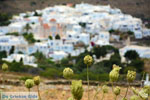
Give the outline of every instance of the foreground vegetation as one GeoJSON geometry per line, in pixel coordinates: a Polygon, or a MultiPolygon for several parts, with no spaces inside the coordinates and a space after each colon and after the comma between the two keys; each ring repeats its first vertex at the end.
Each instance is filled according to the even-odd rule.
{"type": "MultiPolygon", "coordinates": [[[[150,86],[145,86],[139,90],[138,91],[135,87],[131,87],[130,84],[133,83],[136,77],[136,71],[132,70],[128,70],[126,77],[126,78],[128,85],[125,94],[121,95],[121,100],[129,100],[127,99],[129,88],[132,91],[134,95],[130,96],[130,100],[148,100],[148,99],[150,95],[150,86]]],[[[71,82],[70,90],[72,95],[66,100],[81,100],[83,96],[85,89],[84,89],[82,84],[82,80],[72,80],[72,79],[74,75],[74,71],[70,68],[65,68],[63,71],[63,77],[71,82]]],[[[96,90],[96,93],[92,95],[90,93],[89,70],[88,71],[89,67],[93,64],[93,58],[89,55],[88,55],[84,57],[83,61],[86,66],[87,71],[86,69],[87,75],[86,73],[87,79],[87,99],[90,100],[100,100],[104,100],[104,96],[110,91],[109,86],[108,88],[107,83],[102,86],[100,90],[99,87],[100,89],[99,85],[96,90]],[[101,90],[102,94],[102,97],[99,99],[98,98],[98,96],[101,90]],[[92,99],[90,98],[93,97],[92,99]]],[[[111,84],[111,90],[114,95],[113,99],[111,100],[119,100],[117,99],[120,94],[121,90],[122,91],[120,87],[118,86],[114,86],[113,84],[118,81],[120,74],[121,67],[118,66],[114,64],[112,69],[109,74],[109,81],[111,84]]],[[[39,100],[42,100],[39,88],[41,80],[39,76],[37,76],[31,79],[26,79],[25,82],[25,87],[28,89],[29,93],[34,85],[38,88],[37,89],[39,100]]],[[[9,69],[8,65],[4,63],[2,66],[2,69],[4,73],[9,69]]],[[[6,78],[4,78],[5,73],[3,76],[3,83],[5,79],[6,78]]]]}
{"type": "MultiPolygon", "coordinates": [[[[122,69],[120,72],[120,76],[119,81],[125,81],[125,74],[126,74],[128,70],[134,70],[136,71],[138,76],[136,79],[137,80],[141,80],[143,74],[144,66],[144,62],[135,51],[130,51],[125,54],[125,57],[127,62],[121,62],[121,58],[118,49],[111,46],[105,46],[99,47],[101,46],[95,46],[90,52],[86,50],[86,51],[82,53],[78,56],[74,56],[74,57],[69,56],[66,58],[65,58],[58,62],[55,62],[51,59],[53,58],[46,58],[42,53],[37,51],[36,53],[32,54],[37,60],[36,62],[38,65],[38,67],[36,68],[31,67],[33,66],[24,65],[21,59],[20,62],[18,62],[14,61],[10,63],[11,62],[2,61],[2,58],[4,58],[7,56],[5,51],[1,51],[0,54],[0,64],[1,66],[4,62],[5,63],[9,66],[9,71],[13,72],[30,73],[28,74],[38,75],[51,79],[57,79],[61,78],[62,80],[63,73],[62,73],[64,68],[68,67],[74,70],[75,75],[74,73],[73,79],[79,79],[86,80],[86,73],[87,75],[86,68],[87,68],[83,60],[84,56],[90,54],[90,56],[95,56],[95,59],[99,59],[104,57],[108,54],[112,54],[110,58],[111,59],[98,61],[93,61],[92,65],[89,68],[89,79],[92,80],[100,81],[104,82],[109,80],[109,74],[108,74],[112,69],[113,63],[122,67],[122,69]]],[[[13,51],[13,48],[10,53],[10,55],[13,51]]]]}

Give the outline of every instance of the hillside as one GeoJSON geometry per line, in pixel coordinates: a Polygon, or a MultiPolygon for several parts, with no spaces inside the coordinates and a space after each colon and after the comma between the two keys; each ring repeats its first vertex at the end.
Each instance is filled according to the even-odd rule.
{"type": "Polygon", "coordinates": [[[113,7],[115,7],[119,8],[125,13],[130,14],[137,17],[141,18],[145,20],[149,20],[150,22],[150,0],[119,0],[81,0],[83,1],[79,0],[0,0],[0,12],[5,12],[11,14],[16,14],[21,12],[32,11],[38,9],[42,9],[48,6],[52,6],[57,4],[74,3],[80,3],[82,2],[94,4],[109,4],[113,7]]]}

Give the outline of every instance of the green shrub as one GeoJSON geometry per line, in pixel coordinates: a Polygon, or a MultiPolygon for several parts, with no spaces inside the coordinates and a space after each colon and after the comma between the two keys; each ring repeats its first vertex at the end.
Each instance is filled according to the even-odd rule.
{"type": "Polygon", "coordinates": [[[44,77],[55,79],[56,78],[62,78],[63,75],[61,70],[60,70],[56,68],[47,68],[46,70],[41,72],[40,75],[44,77]]]}
{"type": "Polygon", "coordinates": [[[21,80],[26,81],[28,79],[33,79],[33,77],[31,76],[23,76],[18,79],[21,80]]]}
{"type": "MultiPolygon", "coordinates": [[[[89,73],[89,79],[91,80],[105,82],[103,81],[108,81],[109,79],[109,75],[107,73],[101,74],[97,74],[90,72],[89,73]]],[[[73,79],[77,79],[80,80],[78,79],[85,80],[86,80],[87,74],[86,72],[82,72],[84,73],[76,74],[74,75],[73,79]]]]}

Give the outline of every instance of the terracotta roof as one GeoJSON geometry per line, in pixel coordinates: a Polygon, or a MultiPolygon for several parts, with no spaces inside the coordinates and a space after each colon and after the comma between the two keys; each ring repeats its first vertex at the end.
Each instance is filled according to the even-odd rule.
{"type": "Polygon", "coordinates": [[[67,6],[72,7],[74,5],[71,3],[67,3],[67,6]]]}
{"type": "Polygon", "coordinates": [[[51,20],[50,18],[50,22],[56,22],[56,19],[52,18],[51,20]]]}

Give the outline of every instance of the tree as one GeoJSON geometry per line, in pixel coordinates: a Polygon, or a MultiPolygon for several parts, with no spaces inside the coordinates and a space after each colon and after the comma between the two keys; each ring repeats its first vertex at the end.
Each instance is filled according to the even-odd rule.
{"type": "Polygon", "coordinates": [[[84,51],[86,52],[81,53],[79,56],[75,57],[75,60],[76,64],[74,66],[75,69],[74,70],[78,71],[76,72],[81,72],[86,68],[87,68],[85,64],[84,63],[83,58],[87,55],[91,55],[92,57],[92,54],[86,50],[84,51]]]}
{"type": "Polygon", "coordinates": [[[79,22],[79,25],[83,28],[87,27],[86,26],[86,23],[82,22],[79,22]]]}
{"type": "Polygon", "coordinates": [[[31,55],[34,56],[37,60],[37,62],[39,62],[46,59],[46,57],[42,54],[44,53],[38,51],[33,54],[31,55]]]}
{"type": "Polygon", "coordinates": [[[114,33],[116,31],[112,29],[111,30],[110,28],[109,33],[114,33]]]}
{"type": "Polygon", "coordinates": [[[0,13],[0,26],[6,26],[10,24],[10,21],[9,20],[13,17],[5,13],[0,13]]]}
{"type": "Polygon", "coordinates": [[[9,55],[13,54],[15,49],[15,48],[16,47],[12,46],[9,52],[9,55]]]}
{"type": "Polygon", "coordinates": [[[58,33],[55,37],[55,39],[58,39],[59,41],[60,37],[58,33]]]}
{"type": "Polygon", "coordinates": [[[144,61],[143,61],[139,59],[135,59],[134,61],[133,59],[129,65],[130,66],[132,66],[136,68],[137,72],[142,72],[144,69],[144,61]]]}
{"type": "Polygon", "coordinates": [[[36,11],[35,11],[33,16],[42,16],[42,14],[40,14],[36,11]]]}
{"type": "Polygon", "coordinates": [[[130,31],[128,31],[127,34],[130,35],[134,35],[134,32],[130,31]]]}
{"type": "Polygon", "coordinates": [[[0,51],[0,59],[8,57],[7,56],[7,55],[6,51],[0,51]]]}
{"type": "Polygon", "coordinates": [[[48,39],[53,40],[53,37],[51,36],[48,37],[50,38],[48,39]]]}
{"type": "Polygon", "coordinates": [[[25,27],[23,28],[26,30],[27,34],[31,28],[31,26],[27,23],[25,27]]]}
{"type": "Polygon", "coordinates": [[[124,56],[127,60],[133,60],[139,58],[139,54],[134,50],[130,50],[126,52],[124,56]]]}
{"type": "Polygon", "coordinates": [[[19,51],[18,54],[25,54],[21,51],[19,51]]]}
{"type": "Polygon", "coordinates": [[[11,32],[13,33],[8,33],[5,35],[10,35],[19,36],[19,33],[17,32],[11,32]]]}
{"type": "Polygon", "coordinates": [[[116,53],[110,57],[110,61],[113,66],[113,64],[120,65],[121,65],[121,58],[119,54],[120,53],[116,53]]]}
{"type": "Polygon", "coordinates": [[[97,46],[93,48],[93,54],[95,54],[97,59],[101,58],[99,57],[104,57],[107,53],[106,48],[104,47],[97,46]]]}
{"type": "Polygon", "coordinates": [[[32,33],[27,34],[29,33],[24,33],[23,35],[26,40],[30,43],[33,43],[37,41],[35,40],[34,37],[32,33]]]}

